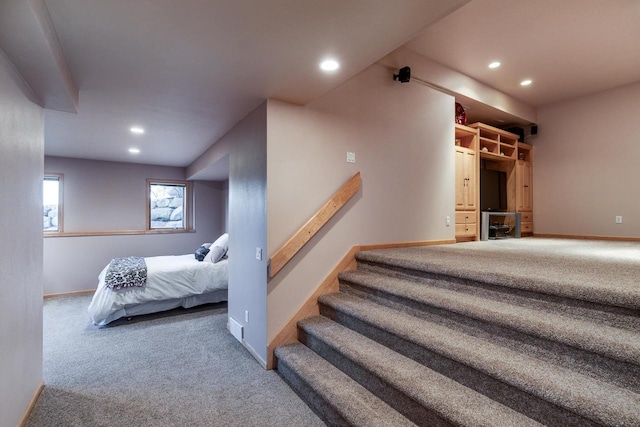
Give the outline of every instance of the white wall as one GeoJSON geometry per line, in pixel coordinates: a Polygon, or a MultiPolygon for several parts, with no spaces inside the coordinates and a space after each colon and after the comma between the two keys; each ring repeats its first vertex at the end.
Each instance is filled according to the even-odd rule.
{"type": "Polygon", "coordinates": [[[3,226],[0,232],[0,410],[2,425],[13,426],[18,424],[37,388],[42,377],[42,194],[43,140],[44,125],[42,108],[28,100],[32,95],[2,51],[0,50],[0,184],[3,188],[0,192],[0,222],[3,226]]]}
{"type": "Polygon", "coordinates": [[[265,102],[239,122],[227,133],[189,166],[186,173],[188,177],[195,176],[225,158],[229,155],[228,210],[229,254],[229,274],[228,315],[244,326],[244,343],[262,364],[266,363],[267,292],[266,275],[267,268],[266,193],[266,131],[267,103],[265,102]],[[255,256],[257,247],[262,248],[264,255],[262,260],[258,261],[255,256]],[[249,322],[245,322],[245,311],[249,311],[249,322]]]}
{"type": "Polygon", "coordinates": [[[374,65],[328,94],[304,107],[273,101],[268,101],[267,128],[267,205],[268,253],[272,254],[283,243],[345,182],[359,170],[362,175],[362,189],[288,265],[268,284],[268,340],[273,337],[353,245],[422,240],[454,239],[454,227],[445,227],[445,216],[454,217],[454,98],[417,83],[401,84],[392,80],[392,71],[381,65],[374,65]],[[346,151],[356,152],[356,164],[346,163],[346,151]]]}
{"type": "Polygon", "coordinates": [[[640,113],[640,82],[630,85],[543,107],[538,110],[539,133],[537,138],[528,140],[534,145],[534,233],[542,233],[606,236],[640,237],[640,199],[638,195],[640,142],[635,125],[640,113]],[[615,224],[615,215],[623,216],[623,224],[615,224]]]}
{"type": "MultiPolygon", "coordinates": [[[[224,230],[223,191],[224,187],[222,183],[195,181],[193,194],[195,203],[195,233],[107,236],[67,237],[45,237],[44,242],[44,294],[51,294],[93,289],[97,284],[97,276],[112,258],[128,256],[149,256],[185,254],[194,252],[202,243],[214,241],[224,230]]],[[[45,157],[45,173],[64,173],[64,232],[131,230],[144,230],[146,226],[146,178],[185,180],[184,168],[158,166],[52,157],[45,157]]]]}

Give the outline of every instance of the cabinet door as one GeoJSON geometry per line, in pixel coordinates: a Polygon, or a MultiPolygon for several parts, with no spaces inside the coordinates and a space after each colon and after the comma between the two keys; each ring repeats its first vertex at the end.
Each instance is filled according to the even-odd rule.
{"type": "Polygon", "coordinates": [[[466,195],[466,184],[465,161],[465,151],[460,149],[456,148],[455,153],[455,206],[456,210],[464,210],[466,207],[466,195]]]}
{"type": "Polygon", "coordinates": [[[517,207],[518,211],[532,211],[532,168],[530,162],[522,161],[518,161],[517,180],[517,207]]]}
{"type": "Polygon", "coordinates": [[[467,178],[466,185],[466,195],[465,193],[466,201],[466,209],[471,210],[476,210],[476,156],[474,152],[465,152],[465,174],[467,178]]]}

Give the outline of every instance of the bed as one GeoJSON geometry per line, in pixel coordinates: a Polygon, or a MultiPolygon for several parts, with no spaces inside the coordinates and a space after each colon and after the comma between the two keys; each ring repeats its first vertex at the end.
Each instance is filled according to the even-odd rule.
{"type": "Polygon", "coordinates": [[[147,281],[143,286],[127,287],[122,289],[114,290],[106,286],[105,279],[109,265],[100,272],[98,286],[88,309],[94,324],[102,326],[120,318],[164,311],[179,307],[188,308],[203,304],[227,301],[228,275],[228,259],[222,259],[214,264],[208,260],[198,261],[192,253],[187,255],[145,257],[147,281]]]}

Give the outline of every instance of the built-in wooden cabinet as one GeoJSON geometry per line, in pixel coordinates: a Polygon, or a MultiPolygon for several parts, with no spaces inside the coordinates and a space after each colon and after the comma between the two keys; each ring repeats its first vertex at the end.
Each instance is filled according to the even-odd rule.
{"type": "Polygon", "coordinates": [[[455,207],[456,211],[455,224],[455,232],[457,240],[476,240],[478,233],[478,206],[479,200],[478,185],[479,181],[478,168],[478,157],[477,153],[478,145],[478,130],[465,126],[456,124],[455,133],[455,174],[456,178],[455,187],[455,207]]]}
{"type": "MultiPolygon", "coordinates": [[[[518,135],[481,123],[475,123],[468,126],[455,125],[455,150],[456,184],[455,207],[456,211],[455,232],[457,241],[477,240],[480,227],[479,217],[481,184],[479,176],[480,167],[505,172],[506,176],[507,202],[507,211],[521,213],[521,232],[525,235],[531,235],[533,231],[533,196],[532,179],[533,149],[531,145],[518,141],[518,135]]],[[[505,218],[507,223],[511,219],[505,218]]]]}
{"type": "Polygon", "coordinates": [[[482,157],[498,160],[515,160],[517,157],[517,149],[516,144],[518,139],[517,135],[493,127],[482,123],[475,123],[469,126],[478,129],[479,135],[479,151],[482,157]]]}

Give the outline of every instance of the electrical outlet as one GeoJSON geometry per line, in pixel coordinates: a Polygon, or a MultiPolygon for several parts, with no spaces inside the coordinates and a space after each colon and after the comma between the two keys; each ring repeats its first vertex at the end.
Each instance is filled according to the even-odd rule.
{"type": "Polygon", "coordinates": [[[621,224],[622,222],[622,216],[616,216],[615,219],[616,224],[621,224]]]}
{"type": "Polygon", "coordinates": [[[258,260],[262,260],[262,248],[256,247],[256,259],[258,260]]]}
{"type": "Polygon", "coordinates": [[[247,310],[245,310],[245,323],[249,323],[249,311],[247,310]]]}
{"type": "Polygon", "coordinates": [[[347,157],[346,161],[349,163],[354,163],[356,162],[355,157],[355,152],[347,152],[347,157]]]}
{"type": "Polygon", "coordinates": [[[446,226],[449,227],[450,227],[451,223],[451,221],[450,216],[446,216],[446,226]]]}

